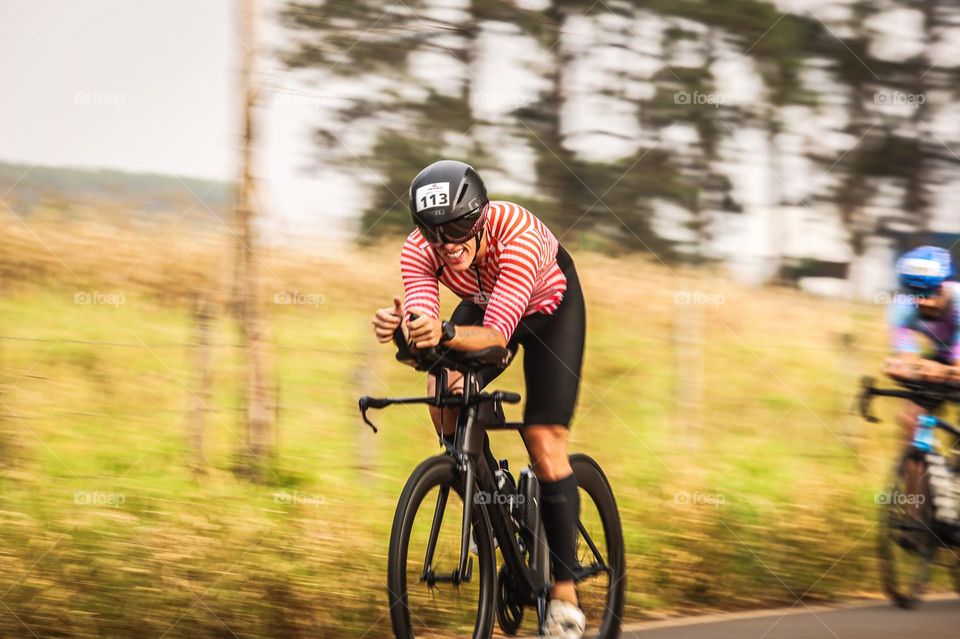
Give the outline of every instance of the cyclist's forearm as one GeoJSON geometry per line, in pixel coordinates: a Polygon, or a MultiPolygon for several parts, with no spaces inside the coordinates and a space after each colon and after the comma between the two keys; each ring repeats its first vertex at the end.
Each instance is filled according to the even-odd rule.
{"type": "Polygon", "coordinates": [[[495,346],[506,347],[507,343],[505,337],[498,329],[480,326],[457,325],[454,338],[445,344],[454,350],[467,351],[480,350],[495,346]]]}

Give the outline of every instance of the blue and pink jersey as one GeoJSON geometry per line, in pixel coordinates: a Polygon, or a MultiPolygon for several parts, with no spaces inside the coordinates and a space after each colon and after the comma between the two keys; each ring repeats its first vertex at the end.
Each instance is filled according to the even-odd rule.
{"type": "Polygon", "coordinates": [[[889,308],[888,317],[891,329],[892,346],[895,352],[920,354],[945,364],[960,364],[960,283],[950,281],[942,285],[949,298],[947,310],[940,318],[926,319],[920,314],[908,295],[899,294],[889,308]]]}

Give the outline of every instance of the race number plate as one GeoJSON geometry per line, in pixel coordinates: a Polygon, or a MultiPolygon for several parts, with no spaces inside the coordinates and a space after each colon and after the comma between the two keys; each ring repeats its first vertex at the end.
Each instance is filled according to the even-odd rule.
{"type": "Polygon", "coordinates": [[[418,212],[437,207],[448,205],[450,203],[449,196],[449,183],[445,182],[428,184],[417,188],[415,195],[415,200],[418,212]]]}

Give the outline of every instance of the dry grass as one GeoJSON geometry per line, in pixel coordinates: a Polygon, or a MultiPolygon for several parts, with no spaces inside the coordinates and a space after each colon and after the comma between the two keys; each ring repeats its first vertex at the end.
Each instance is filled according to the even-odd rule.
{"type": "MultiPolygon", "coordinates": [[[[249,485],[230,472],[237,443],[237,356],[228,345],[215,350],[215,406],[205,440],[209,474],[195,479],[185,468],[182,419],[191,383],[189,302],[198,290],[225,305],[230,293],[231,238],[180,226],[135,227],[31,218],[29,228],[9,219],[0,238],[0,272],[5,293],[0,324],[0,361],[6,386],[0,455],[0,589],[9,608],[40,636],[162,636],[340,636],[389,637],[383,588],[389,520],[402,484],[417,460],[437,451],[421,411],[403,408],[378,416],[383,429],[377,438],[364,435],[354,407],[361,390],[393,395],[419,392],[423,381],[372,343],[367,322],[371,311],[400,290],[396,247],[270,249],[260,258],[264,301],[276,345],[282,407],[270,485],[249,485]],[[120,306],[74,304],[76,291],[124,294],[120,306]],[[124,495],[121,506],[75,504],[77,491],[124,495]],[[277,504],[277,491],[296,492],[321,504],[277,504]],[[274,304],[277,293],[300,293],[310,304],[274,304]],[[357,469],[362,448],[374,470],[357,469]]],[[[873,557],[875,495],[894,447],[890,426],[871,430],[846,414],[856,376],[873,368],[883,348],[882,310],[805,296],[793,290],[739,287],[718,270],[671,269],[641,255],[615,258],[573,248],[589,305],[588,351],[572,446],[597,458],[608,472],[619,500],[627,537],[630,620],[654,612],[728,608],[793,602],[793,592],[824,600],[876,588],[873,557]],[[679,326],[698,326],[702,396],[686,416],[676,397],[697,375],[678,359],[679,326]],[[676,304],[677,292],[706,295],[716,304],[676,304]],[[843,334],[852,335],[858,348],[846,353],[843,334]]],[[[494,448],[520,469],[524,453],[516,437],[496,435],[494,448]]],[[[26,632],[14,616],[0,611],[0,635],[26,632]]],[[[216,329],[218,344],[233,343],[231,323],[221,316],[216,329]]],[[[520,370],[509,370],[497,386],[521,388],[520,370]]]]}

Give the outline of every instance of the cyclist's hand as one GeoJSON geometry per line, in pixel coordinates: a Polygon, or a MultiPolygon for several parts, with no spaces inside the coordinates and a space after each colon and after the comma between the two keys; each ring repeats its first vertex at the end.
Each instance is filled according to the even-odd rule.
{"type": "Polygon", "coordinates": [[[948,366],[946,372],[946,381],[952,384],[960,385],[960,366],[948,366]]]}
{"type": "Polygon", "coordinates": [[[420,314],[420,316],[415,320],[407,322],[410,340],[418,350],[433,347],[438,345],[442,336],[442,331],[441,320],[430,317],[424,314],[420,314]]]}
{"type": "Polygon", "coordinates": [[[930,360],[921,360],[918,367],[918,377],[923,380],[935,383],[942,383],[946,380],[948,368],[940,363],[930,360]]]}
{"type": "Polygon", "coordinates": [[[884,364],[884,373],[892,378],[905,379],[915,379],[918,375],[918,367],[920,362],[918,358],[909,358],[899,356],[887,358],[884,364]]]}
{"type": "Polygon", "coordinates": [[[401,299],[399,296],[394,296],[394,308],[387,307],[379,309],[376,313],[372,322],[376,336],[379,342],[384,343],[391,341],[395,330],[400,326],[402,314],[401,299]]]}

